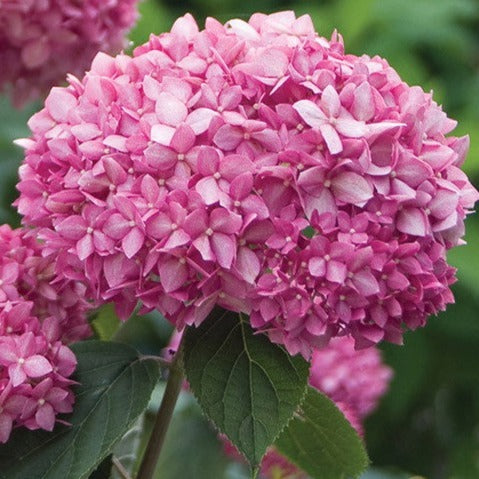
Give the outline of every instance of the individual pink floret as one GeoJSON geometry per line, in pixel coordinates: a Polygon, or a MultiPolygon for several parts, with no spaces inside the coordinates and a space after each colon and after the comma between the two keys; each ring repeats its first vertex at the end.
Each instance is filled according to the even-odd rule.
{"type": "Polygon", "coordinates": [[[85,0],[80,2],[73,0],[7,0],[0,3],[0,88],[12,94],[14,103],[19,106],[47,93],[51,87],[64,81],[67,73],[82,75],[98,51],[118,52],[126,45],[125,36],[138,17],[137,6],[138,0],[85,0]]]}
{"type": "Polygon", "coordinates": [[[201,323],[215,305],[250,315],[251,325],[294,354],[308,356],[335,336],[352,335],[358,348],[365,348],[383,340],[400,343],[404,329],[415,329],[454,300],[449,285],[455,281],[455,271],[446,261],[446,250],[463,243],[464,221],[479,195],[460,168],[468,148],[468,138],[448,136],[456,125],[423,89],[406,85],[384,59],[345,54],[341,37],[335,33],[329,41],[315,33],[309,16],[295,17],[291,11],[268,15],[254,14],[248,22],[234,19],[224,25],[209,17],[202,32],[189,14],[177,20],[168,34],[154,35],[131,56],[97,54],[87,75],[80,79],[69,77],[69,87],[52,89],[43,109],[29,120],[32,138],[18,141],[27,151],[20,173],[18,209],[26,224],[38,227],[48,253],[58,254],[57,269],[68,278],[83,281],[95,301],[114,301],[121,316],[127,318],[140,300],[144,311],[157,309],[179,328],[201,323]]]}

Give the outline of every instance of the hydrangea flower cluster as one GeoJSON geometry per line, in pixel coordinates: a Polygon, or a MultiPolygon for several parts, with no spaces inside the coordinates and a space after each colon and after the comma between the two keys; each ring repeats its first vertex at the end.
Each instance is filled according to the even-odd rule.
{"type": "Polygon", "coordinates": [[[139,0],[85,0],[80,2],[75,0],[7,0],[0,3],[0,63],[2,67],[0,71],[0,90],[11,89],[15,103],[19,106],[26,102],[46,93],[54,85],[64,81],[66,73],[83,74],[97,52],[104,50],[114,52],[120,51],[125,44],[124,35],[133,25],[137,17],[136,5],[139,0]]]}
{"type": "Polygon", "coordinates": [[[140,299],[146,311],[156,308],[179,328],[200,323],[215,305],[250,314],[252,327],[268,333],[272,341],[284,344],[290,353],[309,357],[313,348],[323,345],[333,336],[352,334],[358,347],[367,347],[384,340],[401,343],[403,328],[415,329],[453,300],[449,286],[454,280],[454,270],[446,263],[446,250],[462,242],[464,219],[479,195],[460,168],[468,148],[468,138],[446,136],[455,126],[428,94],[403,82],[383,58],[345,54],[341,38],[335,32],[329,41],[315,33],[310,17],[284,12],[271,15],[254,14],[248,22],[232,20],[223,25],[209,17],[202,32],[189,14],[176,21],[170,33],[154,36],[131,56],[97,54],[90,71],[81,81],[70,76],[68,88],[53,88],[43,110],[29,120],[33,138],[19,141],[26,149],[26,159],[20,171],[18,208],[26,224],[38,226],[51,251],[60,251],[59,268],[70,278],[85,280],[96,299],[115,302],[122,317],[127,317],[140,299]]]}
{"type": "Polygon", "coordinates": [[[0,443],[7,442],[13,427],[24,426],[31,429],[53,430],[56,414],[71,412],[74,398],[69,386],[74,383],[69,379],[76,366],[75,355],[64,343],[85,338],[91,334],[86,318],[87,305],[84,299],[85,287],[60,278],[55,274],[53,259],[41,257],[41,247],[31,235],[21,230],[13,230],[5,224],[0,229],[0,443]]]}
{"type": "MultiPolygon", "coordinates": [[[[309,379],[310,385],[327,395],[335,403],[359,434],[363,434],[362,422],[377,406],[380,399],[386,392],[393,373],[391,369],[382,362],[380,351],[376,347],[355,351],[354,340],[350,337],[333,338],[326,347],[313,353],[309,379]]],[[[270,448],[264,458],[261,465],[261,474],[268,479],[306,479],[306,475],[292,464],[274,448],[270,448]]],[[[229,442],[225,441],[225,453],[231,457],[237,459],[241,457],[234,447],[229,442]]]]}

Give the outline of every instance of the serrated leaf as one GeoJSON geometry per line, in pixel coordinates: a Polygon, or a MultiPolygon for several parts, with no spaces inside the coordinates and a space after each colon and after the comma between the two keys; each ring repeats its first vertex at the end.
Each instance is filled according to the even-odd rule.
{"type": "Polygon", "coordinates": [[[288,422],[297,408],[304,394],[308,376],[308,363],[300,357],[292,357],[281,347],[270,342],[266,336],[254,333],[246,319],[236,313],[217,308],[198,328],[189,328],[184,339],[184,363],[187,379],[204,412],[243,454],[254,469],[260,462],[265,452],[288,422]]]}
{"type": "Polygon", "coordinates": [[[187,405],[176,411],[171,423],[155,474],[155,479],[174,479],[183,478],[206,479],[219,479],[224,477],[227,464],[227,460],[222,451],[222,446],[215,432],[202,413],[198,405],[190,393],[182,393],[184,402],[186,395],[189,399],[187,405]]]}
{"type": "Polygon", "coordinates": [[[140,360],[136,351],[127,345],[109,342],[93,341],[86,341],[71,346],[78,359],[78,366],[74,378],[80,384],[75,389],[76,402],[73,413],[66,418],[72,426],[58,425],[53,432],[37,431],[33,432],[23,429],[15,431],[8,443],[0,447],[0,479],[81,479],[86,478],[109,453],[114,444],[122,437],[146,407],[159,375],[158,365],[153,360],[140,360]]]}
{"type": "Polygon", "coordinates": [[[357,477],[368,467],[368,457],[363,442],[356,432],[333,402],[314,388],[308,387],[308,391],[299,413],[288,425],[275,443],[277,449],[299,467],[310,475],[312,479],[343,479],[351,477],[357,477]]]}

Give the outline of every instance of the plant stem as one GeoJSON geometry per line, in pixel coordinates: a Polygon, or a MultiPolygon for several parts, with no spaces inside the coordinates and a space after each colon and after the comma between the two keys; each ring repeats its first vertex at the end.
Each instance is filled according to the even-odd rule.
{"type": "Polygon", "coordinates": [[[174,359],[169,368],[169,374],[167,384],[151,435],[138,472],[137,479],[152,479],[154,475],[155,470],[172,416],[178,397],[182,387],[184,376],[182,362],[182,345],[180,344],[174,359]]]}
{"type": "Polygon", "coordinates": [[[117,470],[120,475],[123,479],[131,479],[131,477],[120,461],[116,456],[112,456],[112,462],[114,466],[117,470]]]}
{"type": "Polygon", "coordinates": [[[152,355],[141,355],[140,358],[142,360],[153,360],[159,363],[160,366],[169,369],[172,367],[172,361],[170,361],[160,356],[152,355]]]}

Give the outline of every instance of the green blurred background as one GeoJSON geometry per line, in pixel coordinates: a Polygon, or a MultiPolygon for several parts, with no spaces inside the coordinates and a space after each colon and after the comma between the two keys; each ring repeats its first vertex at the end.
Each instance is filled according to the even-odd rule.
{"type": "MultiPolygon", "coordinates": [[[[395,369],[395,376],[390,390],[378,410],[366,423],[366,441],[375,470],[368,473],[367,478],[408,477],[415,474],[434,479],[477,479],[479,475],[479,220],[476,215],[467,221],[467,245],[450,253],[450,260],[458,269],[458,282],[455,286],[456,304],[437,318],[432,318],[425,329],[406,335],[404,347],[384,345],[385,361],[395,369]],[[396,470],[409,472],[404,475],[385,472],[396,470]]],[[[251,13],[293,9],[299,14],[310,13],[319,33],[328,38],[335,28],[343,35],[347,53],[384,56],[406,81],[434,91],[434,97],[459,124],[456,133],[471,135],[471,148],[465,169],[478,187],[479,183],[479,0],[319,0],[312,2],[276,0],[193,0],[178,2],[171,0],[146,0],[141,4],[142,18],[130,37],[134,45],[144,42],[151,32],[159,33],[168,30],[176,17],[190,11],[202,25],[208,15],[223,21],[233,18],[247,19],[251,13]]],[[[170,435],[167,453],[159,470],[158,479],[217,479],[242,477],[242,470],[228,466],[218,455],[218,445],[196,408],[186,400],[176,417],[176,427],[170,435]],[[189,468],[176,470],[171,465],[179,462],[189,468]]],[[[18,225],[18,219],[10,205],[16,196],[15,187],[18,166],[22,157],[21,151],[12,145],[12,139],[28,135],[27,119],[40,105],[31,105],[21,112],[12,110],[7,99],[0,97],[0,221],[18,225]]],[[[132,343],[145,352],[158,352],[165,346],[170,328],[155,315],[131,319],[119,333],[119,339],[132,343]]]]}

